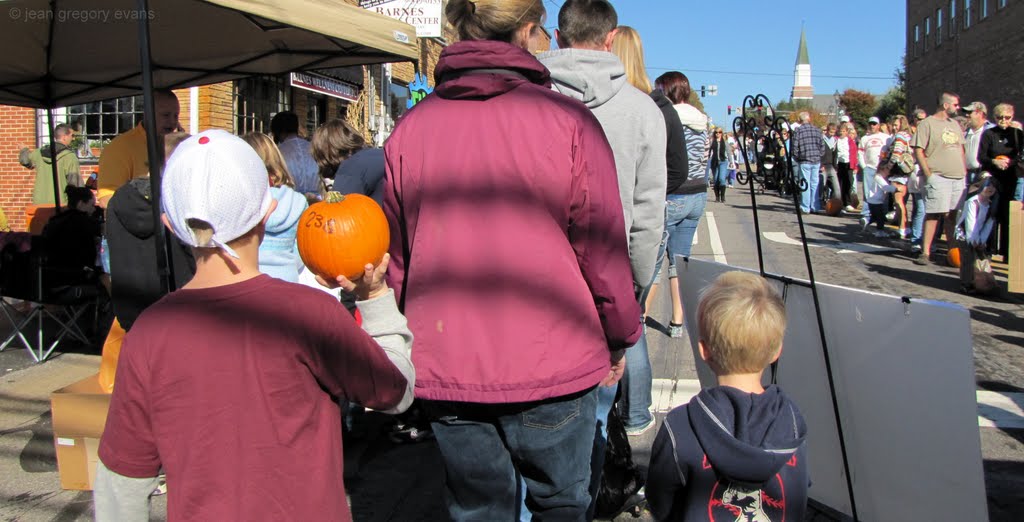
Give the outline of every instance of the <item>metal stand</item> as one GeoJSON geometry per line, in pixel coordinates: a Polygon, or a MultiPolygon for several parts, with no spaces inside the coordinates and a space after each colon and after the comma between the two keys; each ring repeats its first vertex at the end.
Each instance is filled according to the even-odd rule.
{"type": "MultiPolygon", "coordinates": [[[[842,421],[839,410],[829,351],[822,318],[818,293],[800,204],[801,193],[809,189],[808,184],[795,169],[787,143],[781,137],[783,130],[792,135],[790,123],[783,118],[775,117],[775,112],[768,98],[762,94],[745,96],[740,114],[733,122],[734,135],[743,132],[744,140],[737,140],[744,158],[746,174],[737,176],[737,181],[744,185],[748,185],[754,221],[759,270],[762,277],[781,281],[784,285],[783,295],[789,285],[809,286],[812,295],[837,430],[852,515],[855,521],[859,520],[842,421]],[[761,184],[761,190],[773,183],[777,184],[781,194],[788,193],[792,195],[808,276],[809,283],[766,272],[765,268],[756,194],[755,183],[761,184]],[[747,136],[753,138],[757,172],[752,172],[746,141],[747,136]],[[765,158],[770,156],[778,160],[780,155],[784,157],[784,162],[776,161],[766,169],[765,158]],[[763,139],[764,156],[757,153],[757,144],[763,139]],[[778,169],[780,163],[784,163],[785,169],[778,169]]],[[[771,376],[774,383],[777,370],[776,362],[771,369],[771,376]]]]}

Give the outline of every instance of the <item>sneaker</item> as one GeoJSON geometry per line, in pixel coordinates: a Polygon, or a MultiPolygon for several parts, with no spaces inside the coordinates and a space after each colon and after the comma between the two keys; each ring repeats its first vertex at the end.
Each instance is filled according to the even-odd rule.
{"type": "Polygon", "coordinates": [[[912,252],[920,253],[922,250],[922,246],[919,244],[912,244],[910,248],[912,252]]]}
{"type": "Polygon", "coordinates": [[[655,419],[652,417],[650,421],[645,424],[638,427],[625,427],[625,431],[628,436],[637,436],[641,435],[645,433],[655,426],[655,419]]]}
{"type": "Polygon", "coordinates": [[[899,237],[904,240],[908,239],[910,232],[908,229],[899,229],[898,232],[899,237]]]}
{"type": "Polygon", "coordinates": [[[925,266],[929,264],[929,260],[927,255],[922,252],[914,259],[914,263],[918,265],[925,266]]]}
{"type": "Polygon", "coordinates": [[[895,216],[895,211],[891,211],[887,213],[886,212],[885,217],[887,221],[891,221],[894,220],[895,216]]]}
{"type": "Polygon", "coordinates": [[[669,327],[670,333],[670,337],[675,338],[681,338],[683,335],[683,324],[678,324],[670,323],[669,327]]]}
{"type": "Polygon", "coordinates": [[[856,210],[853,206],[849,205],[848,205],[842,209],[846,212],[851,212],[849,213],[856,212],[856,210]]]}
{"type": "Polygon", "coordinates": [[[861,228],[861,232],[865,232],[870,224],[870,222],[867,218],[863,217],[862,216],[859,220],[859,221],[861,228]]]}
{"type": "Polygon", "coordinates": [[[873,233],[875,238],[886,238],[890,237],[890,235],[888,231],[884,230],[878,230],[873,233]]]}

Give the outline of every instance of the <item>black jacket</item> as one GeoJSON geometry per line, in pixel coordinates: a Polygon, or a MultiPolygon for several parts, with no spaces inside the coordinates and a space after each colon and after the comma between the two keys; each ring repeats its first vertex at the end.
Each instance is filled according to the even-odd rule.
{"type": "Polygon", "coordinates": [[[667,194],[673,194],[683,186],[687,180],[689,165],[689,159],[684,135],[683,126],[676,111],[671,102],[661,90],[654,90],[650,95],[662,112],[665,120],[667,132],[667,146],[666,153],[668,182],[666,190],[667,194]]]}
{"type": "MultiPolygon", "coordinates": [[[[138,178],[130,181],[117,190],[111,198],[107,208],[106,234],[110,256],[112,292],[112,301],[116,317],[123,328],[128,331],[141,312],[163,296],[161,281],[157,269],[155,225],[150,198],[150,178],[138,178]]],[[[191,279],[195,271],[195,261],[189,247],[176,239],[169,231],[165,231],[169,238],[171,270],[173,274],[176,288],[180,288],[191,279]]]]}
{"type": "Polygon", "coordinates": [[[776,386],[769,386],[762,394],[750,394],[734,388],[721,386],[703,390],[686,405],[677,408],[668,414],[656,438],[652,449],[646,492],[649,507],[657,520],[685,521],[696,520],[803,520],[809,485],[805,422],[795,404],[776,386]]]}

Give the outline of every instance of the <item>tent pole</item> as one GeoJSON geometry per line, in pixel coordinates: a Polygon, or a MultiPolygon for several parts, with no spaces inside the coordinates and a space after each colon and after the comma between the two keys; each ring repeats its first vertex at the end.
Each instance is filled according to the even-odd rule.
{"type": "MultiPolygon", "coordinates": [[[[167,294],[175,288],[168,267],[166,233],[161,220],[161,174],[163,163],[163,147],[159,140],[155,116],[154,88],[152,74],[152,64],[150,34],[148,17],[142,16],[139,21],[139,40],[144,101],[144,117],[143,122],[146,133],[151,189],[151,200],[155,226],[155,243],[157,262],[157,269],[161,282],[162,293],[167,294]]],[[[139,13],[149,12],[147,0],[138,0],[139,13]]]]}
{"type": "Polygon", "coordinates": [[[59,181],[58,156],[55,146],[56,142],[55,133],[55,126],[53,122],[53,111],[49,104],[46,109],[47,115],[47,123],[49,135],[49,143],[51,155],[51,166],[55,212],[59,214],[61,211],[61,193],[59,181]]]}

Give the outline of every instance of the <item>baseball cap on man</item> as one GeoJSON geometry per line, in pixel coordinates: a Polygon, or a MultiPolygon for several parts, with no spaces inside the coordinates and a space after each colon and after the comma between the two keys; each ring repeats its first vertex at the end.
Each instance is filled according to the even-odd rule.
{"type": "Polygon", "coordinates": [[[879,118],[874,116],[873,116],[868,119],[869,124],[879,124],[880,122],[879,118]]]}
{"type": "Polygon", "coordinates": [[[978,101],[974,101],[968,105],[963,107],[963,110],[970,112],[979,111],[987,115],[987,106],[982,102],[978,101]]]}
{"type": "Polygon", "coordinates": [[[273,200],[269,190],[269,178],[264,162],[252,147],[240,138],[222,130],[210,130],[194,135],[180,144],[168,161],[163,177],[161,203],[174,234],[185,243],[194,247],[219,247],[232,257],[240,257],[226,244],[248,233],[259,224],[270,208],[273,200]],[[203,221],[212,228],[213,236],[202,245],[187,222],[193,219],[203,221]]]}
{"type": "Polygon", "coordinates": [[[840,120],[842,123],[846,123],[850,122],[850,120],[849,116],[844,116],[846,115],[842,116],[840,120]]]}

